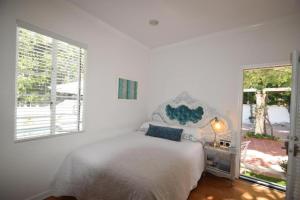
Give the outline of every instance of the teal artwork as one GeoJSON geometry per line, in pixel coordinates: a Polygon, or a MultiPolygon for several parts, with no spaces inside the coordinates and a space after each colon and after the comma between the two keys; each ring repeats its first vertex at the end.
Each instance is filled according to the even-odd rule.
{"type": "Polygon", "coordinates": [[[130,80],[119,78],[118,93],[118,98],[121,99],[137,99],[137,91],[138,83],[139,82],[130,80]]]}
{"type": "Polygon", "coordinates": [[[176,108],[174,108],[170,105],[167,105],[166,108],[166,113],[170,120],[176,120],[182,125],[186,125],[187,122],[191,122],[196,123],[201,120],[204,113],[203,108],[200,106],[194,109],[191,109],[184,105],[181,105],[176,108]]]}

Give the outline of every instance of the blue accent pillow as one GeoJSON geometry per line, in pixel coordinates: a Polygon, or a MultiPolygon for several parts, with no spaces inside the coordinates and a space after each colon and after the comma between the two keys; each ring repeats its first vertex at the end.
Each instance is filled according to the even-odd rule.
{"type": "Polygon", "coordinates": [[[157,126],[150,124],[149,123],[149,127],[147,132],[146,133],[147,136],[149,136],[161,138],[170,140],[175,141],[181,141],[181,137],[183,130],[183,129],[170,128],[168,127],[157,126]]]}

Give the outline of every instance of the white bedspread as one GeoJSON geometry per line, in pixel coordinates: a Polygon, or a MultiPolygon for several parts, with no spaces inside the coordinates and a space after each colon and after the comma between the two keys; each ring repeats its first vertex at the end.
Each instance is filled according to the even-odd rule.
{"type": "Polygon", "coordinates": [[[90,145],[86,146],[75,151],[66,158],[58,172],[53,185],[54,195],[58,196],[67,195],[74,196],[79,200],[165,200],[186,200],[190,192],[197,184],[197,182],[200,178],[204,168],[204,157],[202,144],[186,141],[176,142],[152,137],[136,132],[109,139],[90,145]]]}

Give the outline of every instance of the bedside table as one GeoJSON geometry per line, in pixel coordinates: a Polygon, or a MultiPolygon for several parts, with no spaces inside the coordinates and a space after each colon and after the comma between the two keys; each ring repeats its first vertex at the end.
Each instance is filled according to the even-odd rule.
{"type": "Polygon", "coordinates": [[[205,144],[204,148],[205,158],[205,171],[214,175],[221,177],[227,178],[231,180],[235,180],[235,167],[236,149],[232,147],[228,148],[213,147],[213,146],[205,144]]]}

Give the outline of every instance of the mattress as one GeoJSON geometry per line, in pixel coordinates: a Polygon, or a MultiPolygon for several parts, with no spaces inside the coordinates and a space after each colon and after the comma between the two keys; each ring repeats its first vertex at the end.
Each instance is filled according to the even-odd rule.
{"type": "Polygon", "coordinates": [[[191,190],[196,187],[199,180],[204,169],[204,156],[202,144],[185,140],[178,142],[146,136],[141,132],[134,132],[109,139],[103,140],[76,150],[66,157],[55,178],[52,185],[52,191],[55,196],[73,196],[80,200],[144,200],[186,200],[191,190]]]}

